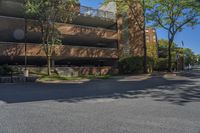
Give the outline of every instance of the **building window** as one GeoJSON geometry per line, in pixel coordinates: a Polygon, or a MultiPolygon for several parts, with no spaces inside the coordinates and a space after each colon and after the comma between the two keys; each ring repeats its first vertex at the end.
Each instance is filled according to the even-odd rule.
{"type": "Polygon", "coordinates": [[[144,31],[147,33],[150,31],[147,29],[144,31]]]}

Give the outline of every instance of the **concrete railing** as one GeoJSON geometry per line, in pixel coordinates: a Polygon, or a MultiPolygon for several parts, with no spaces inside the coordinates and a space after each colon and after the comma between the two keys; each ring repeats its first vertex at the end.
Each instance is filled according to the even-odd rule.
{"type": "Polygon", "coordinates": [[[59,24],[58,29],[61,33],[61,34],[66,35],[82,36],[82,37],[86,36],[88,37],[95,38],[110,39],[115,40],[119,39],[117,37],[117,31],[107,29],[103,28],[93,27],[85,26],[70,24],[59,24]]]}
{"type": "MultiPolygon", "coordinates": [[[[79,46],[61,45],[56,45],[58,46],[54,46],[54,48],[52,56],[56,57],[69,58],[67,57],[80,58],[110,58],[117,59],[118,57],[118,50],[114,48],[104,48],[86,47],[79,46]]],[[[25,47],[24,43],[12,43],[14,42],[9,43],[5,42],[6,43],[1,42],[0,45],[0,56],[9,56],[13,57],[18,56],[24,56],[25,54],[25,47]]],[[[27,46],[27,56],[36,56],[45,57],[46,55],[44,51],[43,45],[39,44],[32,44],[28,43],[27,46]]]]}
{"type": "MultiPolygon", "coordinates": [[[[24,11],[24,7],[23,9],[24,4],[23,0],[22,1],[20,0],[0,0],[0,14],[4,14],[18,17],[23,17],[24,11]]],[[[115,13],[107,11],[96,9],[90,7],[84,6],[77,4],[77,6],[74,6],[76,7],[72,9],[72,11],[76,11],[82,15],[87,16],[97,17],[102,18],[108,20],[116,20],[116,16],[115,13]]]]}
{"type": "MultiPolygon", "coordinates": [[[[59,33],[65,36],[77,36],[90,38],[107,39],[117,40],[117,31],[103,28],[92,27],[79,25],[72,24],[58,23],[57,25],[59,33]]],[[[4,31],[0,33],[1,38],[0,39],[9,40],[14,40],[15,38],[13,34],[17,32],[16,31],[20,30],[22,33],[24,30],[25,24],[23,18],[19,18],[9,17],[0,16],[0,29],[4,31]]],[[[38,39],[33,36],[39,37],[41,38],[39,23],[38,25],[37,21],[32,20],[28,20],[28,33],[32,33],[31,36],[32,34],[31,38],[33,37],[36,39],[38,39]]],[[[28,37],[29,39],[29,36],[28,37]]]]}
{"type": "Polygon", "coordinates": [[[80,6],[80,14],[81,14],[85,16],[89,16],[102,18],[110,20],[116,20],[116,17],[115,13],[107,11],[96,9],[92,9],[94,8],[84,6],[80,6]]]}

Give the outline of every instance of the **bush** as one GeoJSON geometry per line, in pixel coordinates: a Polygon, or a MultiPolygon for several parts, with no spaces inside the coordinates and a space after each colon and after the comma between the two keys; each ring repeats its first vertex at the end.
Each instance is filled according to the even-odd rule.
{"type": "Polygon", "coordinates": [[[156,59],[148,57],[147,58],[147,69],[149,73],[152,73],[153,72],[157,62],[157,57],[156,59]]]}
{"type": "Polygon", "coordinates": [[[3,76],[9,75],[12,74],[13,71],[12,67],[11,67],[7,65],[4,65],[0,66],[0,75],[3,76]]]}
{"type": "MultiPolygon", "coordinates": [[[[143,71],[143,63],[144,57],[142,56],[130,56],[132,57],[128,57],[120,59],[118,65],[119,63],[119,72],[122,74],[138,74],[143,73],[144,69],[143,71]]],[[[154,66],[155,68],[156,63],[155,59],[153,59],[149,57],[147,57],[147,66],[148,72],[153,72],[154,66]]]]}
{"type": "Polygon", "coordinates": [[[143,57],[139,57],[137,56],[135,57],[129,57],[123,58],[119,60],[119,72],[122,74],[129,74],[142,73],[143,71],[143,57]]]}
{"type": "Polygon", "coordinates": [[[155,64],[154,70],[160,71],[164,71],[168,70],[168,59],[166,58],[158,58],[156,62],[156,66],[155,64]]]}

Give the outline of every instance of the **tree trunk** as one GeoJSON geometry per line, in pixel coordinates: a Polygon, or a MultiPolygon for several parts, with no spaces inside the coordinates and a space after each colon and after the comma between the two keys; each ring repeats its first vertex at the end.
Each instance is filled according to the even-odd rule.
{"type": "Polygon", "coordinates": [[[171,48],[173,41],[171,40],[169,40],[168,51],[168,72],[172,72],[172,63],[171,52],[171,48]]]}
{"type": "Polygon", "coordinates": [[[144,45],[143,43],[144,47],[143,45],[144,53],[144,58],[143,65],[144,73],[147,73],[147,53],[146,38],[146,11],[145,4],[145,0],[143,0],[142,4],[143,2],[143,18],[144,16],[143,20],[144,18],[143,23],[143,33],[144,45]]]}
{"type": "Polygon", "coordinates": [[[144,56],[143,65],[144,73],[147,73],[147,53],[146,40],[146,36],[145,29],[143,35],[144,42],[143,46],[144,52],[144,56]]]}
{"type": "Polygon", "coordinates": [[[48,76],[51,76],[51,58],[48,54],[47,59],[47,72],[48,76]]]}

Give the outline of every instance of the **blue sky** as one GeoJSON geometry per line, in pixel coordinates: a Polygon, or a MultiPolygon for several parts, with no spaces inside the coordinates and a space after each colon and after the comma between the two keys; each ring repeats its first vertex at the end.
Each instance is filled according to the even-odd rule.
{"type": "MultiPolygon", "coordinates": [[[[175,39],[175,42],[181,46],[181,42],[183,41],[185,45],[184,47],[191,48],[196,54],[200,54],[200,25],[198,25],[193,28],[189,27],[185,28],[185,30],[180,33],[178,33],[175,39]]],[[[94,8],[98,8],[101,4],[104,1],[102,0],[80,0],[81,4],[87,6],[93,7],[94,8]]],[[[163,39],[167,38],[167,36],[166,31],[161,29],[157,29],[158,38],[161,39],[161,38],[163,39]]]]}

